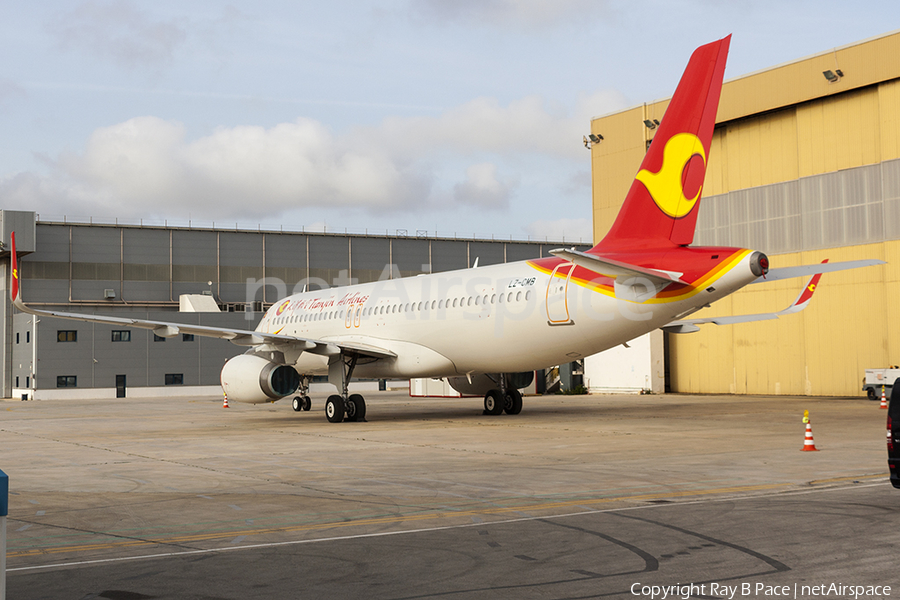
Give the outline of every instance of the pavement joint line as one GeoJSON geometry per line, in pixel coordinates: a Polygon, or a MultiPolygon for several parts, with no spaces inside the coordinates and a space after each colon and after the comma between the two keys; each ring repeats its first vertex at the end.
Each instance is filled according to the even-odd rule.
{"type": "MultiPolygon", "coordinates": [[[[301,540],[294,540],[218,548],[190,550],[146,555],[131,556],[9,568],[6,572],[16,572],[135,561],[234,551],[351,540],[423,533],[478,527],[484,527],[533,521],[561,519],[580,516],[640,510],[669,508],[674,504],[645,504],[636,506],[601,509],[596,509],[550,516],[534,516],[488,522],[476,522],[408,530],[339,536],[301,540]]],[[[729,501],[733,502],[765,498],[784,497],[834,491],[844,491],[881,486],[886,482],[880,482],[851,486],[836,486],[802,490],[795,490],[719,498],[703,498],[678,503],[679,506],[729,501]]]]}

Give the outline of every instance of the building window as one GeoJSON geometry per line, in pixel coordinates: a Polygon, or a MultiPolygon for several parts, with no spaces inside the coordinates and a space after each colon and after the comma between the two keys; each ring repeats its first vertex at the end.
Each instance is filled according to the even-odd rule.
{"type": "Polygon", "coordinates": [[[165,385],[183,385],[183,374],[165,374],[165,385]]]}
{"type": "Polygon", "coordinates": [[[20,377],[16,376],[15,381],[15,387],[18,388],[19,386],[19,378],[20,377]]]}
{"type": "Polygon", "coordinates": [[[57,388],[68,387],[77,387],[77,377],[71,375],[69,376],[57,376],[57,388]]]}
{"type": "Polygon", "coordinates": [[[156,342],[165,342],[166,340],[166,338],[158,335],[154,333],[153,336],[153,341],[156,342]]]}
{"type": "Polygon", "coordinates": [[[30,388],[30,376],[26,376],[26,384],[25,386],[26,388],[30,388]]]}
{"type": "Polygon", "coordinates": [[[17,331],[16,336],[16,344],[19,344],[20,342],[20,335],[17,331]]]}
{"type": "Polygon", "coordinates": [[[57,342],[77,342],[77,330],[58,330],[57,335],[57,342]]]}
{"type": "Polygon", "coordinates": [[[111,333],[111,342],[131,342],[131,330],[113,330],[111,333]]]}
{"type": "Polygon", "coordinates": [[[30,343],[30,331],[27,331],[26,334],[26,344],[29,343],[30,343]]]}
{"type": "Polygon", "coordinates": [[[185,342],[190,342],[194,341],[194,334],[182,334],[182,341],[185,342]]]}

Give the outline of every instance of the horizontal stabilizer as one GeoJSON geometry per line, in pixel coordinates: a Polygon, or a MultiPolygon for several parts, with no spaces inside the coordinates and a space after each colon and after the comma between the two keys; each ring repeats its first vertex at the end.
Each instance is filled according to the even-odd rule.
{"type": "Polygon", "coordinates": [[[548,251],[553,255],[586,269],[616,279],[620,277],[642,277],[650,280],[655,284],[686,283],[680,279],[681,273],[660,270],[633,265],[598,255],[585,253],[572,248],[570,249],[557,249],[548,251]]]}

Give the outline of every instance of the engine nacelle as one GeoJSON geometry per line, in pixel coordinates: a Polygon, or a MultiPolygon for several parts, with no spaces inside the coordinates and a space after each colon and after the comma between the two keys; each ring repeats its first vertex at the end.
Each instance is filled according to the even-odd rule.
{"type": "Polygon", "coordinates": [[[271,402],[296,392],[300,384],[300,375],[292,366],[275,363],[259,356],[251,354],[243,354],[228,360],[222,369],[220,378],[223,389],[229,400],[253,404],[271,402]]]}
{"type": "MultiPolygon", "coordinates": [[[[449,377],[448,382],[452,388],[464,395],[485,395],[490,389],[499,389],[499,374],[493,374],[489,376],[485,374],[472,375],[470,383],[467,377],[449,377]]],[[[534,376],[533,370],[528,372],[512,373],[506,375],[506,383],[508,388],[513,388],[520,389],[528,387],[533,382],[534,376]]]]}

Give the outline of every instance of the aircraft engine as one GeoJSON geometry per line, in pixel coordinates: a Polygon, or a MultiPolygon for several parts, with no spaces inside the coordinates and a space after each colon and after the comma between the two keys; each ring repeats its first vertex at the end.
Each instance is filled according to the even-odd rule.
{"type": "MultiPolygon", "coordinates": [[[[478,374],[472,376],[470,384],[467,377],[449,377],[448,381],[451,387],[462,394],[467,395],[485,395],[489,390],[499,388],[499,374],[478,374]]],[[[534,371],[528,371],[526,372],[506,374],[508,388],[521,389],[530,386],[534,378],[534,371]]]]}
{"type": "Polygon", "coordinates": [[[296,391],[300,384],[300,376],[292,366],[273,362],[254,354],[243,354],[228,360],[222,370],[220,378],[222,386],[229,400],[253,404],[273,402],[296,391]]]}

